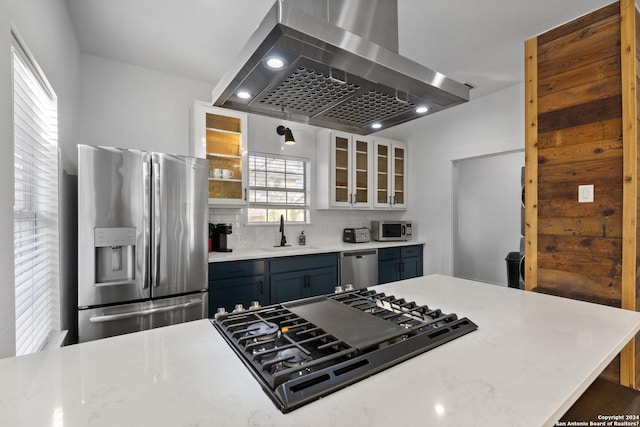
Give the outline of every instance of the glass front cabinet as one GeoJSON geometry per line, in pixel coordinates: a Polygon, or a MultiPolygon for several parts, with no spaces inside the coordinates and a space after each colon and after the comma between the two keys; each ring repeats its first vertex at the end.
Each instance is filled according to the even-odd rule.
{"type": "Polygon", "coordinates": [[[406,209],[407,205],[407,145],[401,142],[375,139],[374,142],[374,166],[373,171],[374,177],[374,199],[373,204],[375,208],[406,209]]]}
{"type": "Polygon", "coordinates": [[[246,206],[247,178],[247,115],[240,112],[214,107],[207,103],[197,101],[194,105],[192,111],[192,155],[207,159],[209,163],[209,204],[229,206],[246,206]]]}
{"type": "Polygon", "coordinates": [[[372,172],[373,144],[371,138],[334,131],[321,131],[318,136],[317,149],[317,174],[318,208],[322,209],[331,208],[372,208],[372,190],[373,176],[372,172]]]}

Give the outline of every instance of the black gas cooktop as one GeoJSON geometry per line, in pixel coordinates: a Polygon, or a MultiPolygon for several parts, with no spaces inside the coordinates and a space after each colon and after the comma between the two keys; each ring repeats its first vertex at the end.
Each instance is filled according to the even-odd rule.
{"type": "Polygon", "coordinates": [[[445,314],[441,311],[371,290],[360,289],[352,291],[294,301],[266,307],[219,315],[212,322],[256,378],[279,409],[285,413],[431,349],[477,329],[477,325],[466,318],[459,319],[456,314],[445,314]]]}

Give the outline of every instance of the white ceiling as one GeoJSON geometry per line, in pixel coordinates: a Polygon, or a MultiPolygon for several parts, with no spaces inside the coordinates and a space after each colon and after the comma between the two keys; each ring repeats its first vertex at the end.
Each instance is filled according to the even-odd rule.
{"type": "MultiPolygon", "coordinates": [[[[274,2],[269,0],[66,0],[81,52],[164,72],[214,85],[225,71],[225,64],[230,63],[274,2]]],[[[472,99],[523,82],[523,45],[525,40],[611,2],[611,0],[398,0],[399,34],[399,53],[411,59],[460,82],[473,84],[472,99]]]]}

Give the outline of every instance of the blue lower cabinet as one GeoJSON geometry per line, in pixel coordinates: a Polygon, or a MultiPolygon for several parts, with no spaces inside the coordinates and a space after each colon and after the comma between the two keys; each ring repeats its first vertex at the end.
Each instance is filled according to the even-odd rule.
{"type": "MultiPolygon", "coordinates": [[[[236,304],[241,304],[246,308],[250,307],[251,302],[257,301],[263,306],[319,295],[333,293],[339,281],[338,274],[339,253],[326,253],[321,254],[280,257],[267,260],[248,260],[209,264],[209,316],[213,318],[218,308],[223,307],[229,312],[233,310],[236,304]]],[[[423,245],[402,246],[378,249],[378,277],[381,284],[423,275],[423,245]]]]}
{"type": "Polygon", "coordinates": [[[287,273],[272,274],[270,277],[271,303],[278,303],[303,298],[305,295],[307,279],[307,275],[302,272],[291,272],[287,273]]]}
{"type": "Polygon", "coordinates": [[[413,257],[409,258],[401,258],[400,280],[421,276],[422,274],[422,267],[421,269],[422,262],[422,258],[418,259],[417,257],[413,257]]]}
{"type": "Polygon", "coordinates": [[[269,305],[269,293],[264,260],[249,260],[247,261],[234,261],[222,263],[213,263],[209,265],[209,317],[214,317],[218,308],[223,307],[229,312],[233,310],[236,304],[242,304],[244,308],[249,308],[252,301],[258,301],[260,305],[269,305]]]}
{"type": "Polygon", "coordinates": [[[279,303],[292,300],[330,293],[333,293],[338,283],[338,253],[330,253],[332,254],[311,255],[282,258],[275,259],[270,261],[270,273],[269,277],[271,304],[279,303]]]}
{"type": "Polygon", "coordinates": [[[337,265],[334,267],[327,267],[318,269],[308,272],[308,284],[309,296],[321,295],[335,292],[335,287],[338,286],[338,272],[337,265]]]}
{"type": "Polygon", "coordinates": [[[380,260],[379,258],[378,265],[378,283],[380,284],[387,283],[399,280],[399,259],[394,259],[380,260]]]}
{"type": "Polygon", "coordinates": [[[423,275],[423,249],[422,245],[411,245],[402,247],[382,248],[378,250],[378,283],[381,284],[421,276],[423,275]]]}

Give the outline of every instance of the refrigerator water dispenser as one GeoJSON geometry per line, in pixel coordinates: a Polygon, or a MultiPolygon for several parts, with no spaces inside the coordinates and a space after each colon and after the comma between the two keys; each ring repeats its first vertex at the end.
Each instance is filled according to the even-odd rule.
{"type": "Polygon", "coordinates": [[[95,228],[94,238],[95,256],[95,286],[103,286],[134,283],[135,279],[135,251],[136,227],[118,227],[116,228],[95,228]]]}

